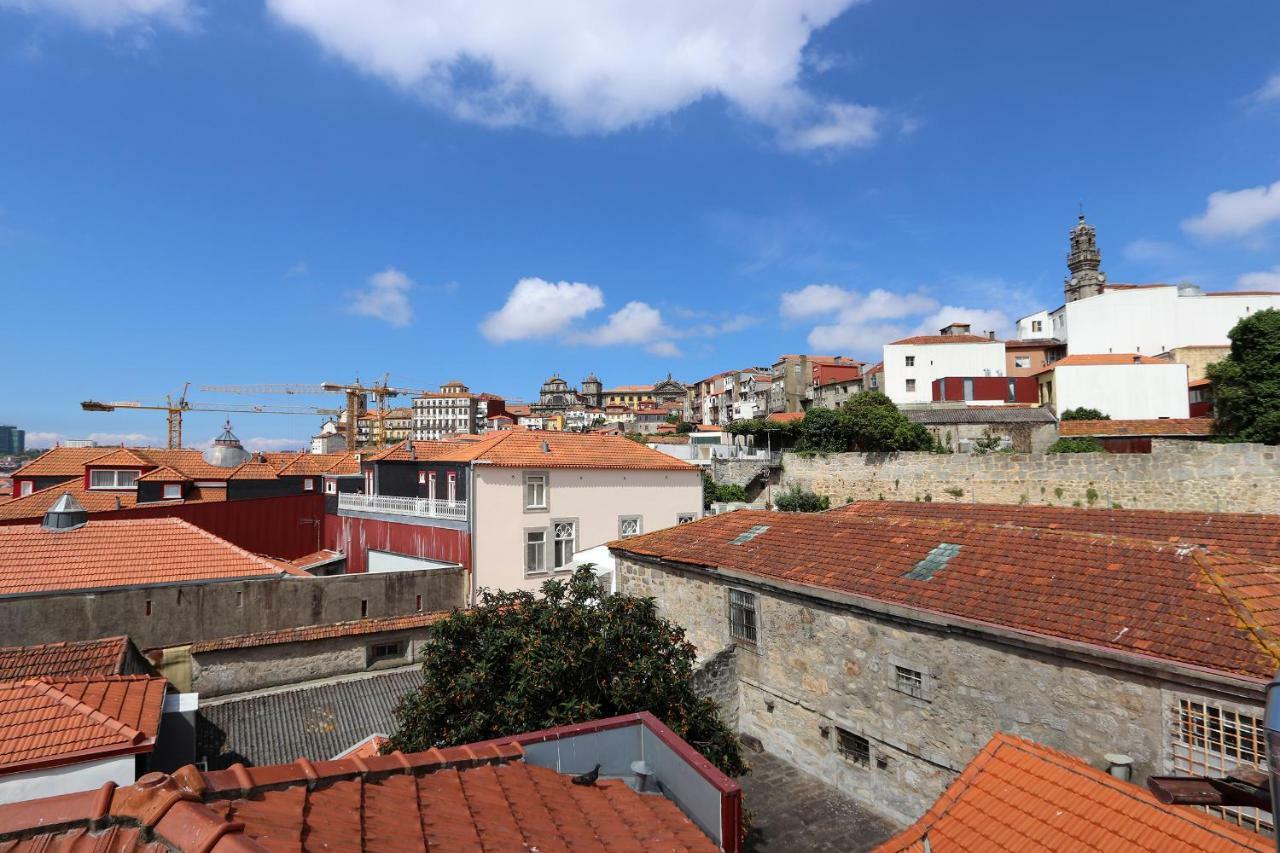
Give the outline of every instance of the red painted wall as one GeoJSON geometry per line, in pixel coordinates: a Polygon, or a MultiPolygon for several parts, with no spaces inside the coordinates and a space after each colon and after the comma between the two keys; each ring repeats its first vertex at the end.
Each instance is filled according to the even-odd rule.
{"type": "Polygon", "coordinates": [[[1214,414],[1212,401],[1205,401],[1201,402],[1189,402],[1189,413],[1190,417],[1213,417],[1214,414]]]}
{"type": "Polygon", "coordinates": [[[362,573],[367,571],[367,551],[371,549],[430,559],[457,563],[470,570],[470,533],[465,530],[384,521],[375,519],[349,517],[330,514],[325,516],[324,547],[345,552],[347,573],[362,573]]]}
{"type": "MultiPolygon", "coordinates": [[[[325,516],[323,495],[319,493],[232,501],[170,505],[141,506],[123,510],[91,513],[90,522],[105,519],[177,517],[251,552],[284,559],[291,559],[315,552],[321,548],[322,529],[325,516]]],[[[38,524],[38,519],[6,520],[0,524],[38,524]]]]}
{"type": "Polygon", "coordinates": [[[966,379],[973,379],[973,402],[979,401],[996,402],[1008,402],[1008,384],[1011,378],[1014,383],[1014,403],[1035,404],[1039,402],[1037,381],[1035,377],[1024,376],[1020,377],[947,377],[932,381],[932,400],[937,401],[965,401],[964,384],[966,379]]]}

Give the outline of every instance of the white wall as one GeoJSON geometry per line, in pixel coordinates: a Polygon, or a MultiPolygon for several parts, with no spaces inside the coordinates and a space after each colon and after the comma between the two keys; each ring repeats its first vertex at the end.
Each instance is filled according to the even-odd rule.
{"type": "Polygon", "coordinates": [[[585,469],[549,469],[548,510],[524,510],[524,469],[476,465],[472,496],[475,516],[474,553],[475,585],[506,589],[537,589],[550,574],[525,578],[524,532],[531,528],[547,528],[547,567],[552,566],[552,520],[576,519],[578,523],[576,550],[581,551],[619,538],[619,516],[641,515],[643,533],[676,525],[678,513],[702,513],[702,475],[700,469],[652,471],[585,469]]]}
{"type": "Polygon", "coordinates": [[[1043,310],[1019,319],[1017,323],[1017,338],[1020,340],[1037,339],[1053,337],[1053,331],[1051,319],[1048,310],[1043,310]],[[1040,330],[1035,330],[1033,323],[1040,322],[1040,330]]]}
{"type": "Polygon", "coordinates": [[[99,760],[0,776],[0,803],[11,803],[36,798],[95,789],[110,780],[122,786],[133,784],[135,780],[136,756],[131,754],[99,760]]]}
{"type": "Polygon", "coordinates": [[[1187,365],[1168,362],[1163,364],[1091,365],[1056,366],[1052,376],[1057,413],[1081,406],[1098,409],[1114,419],[1188,418],[1189,414],[1187,383],[1187,365]]]}
{"type": "Polygon", "coordinates": [[[1138,353],[1151,356],[1182,346],[1229,344],[1227,333],[1243,317],[1266,308],[1280,308],[1280,295],[1235,294],[1179,296],[1176,286],[1162,287],[1106,291],[1101,295],[1069,303],[1065,307],[1068,335],[1068,354],[1085,353],[1138,353]]]}
{"type": "Polygon", "coordinates": [[[980,343],[955,343],[920,345],[891,344],[883,346],[884,368],[884,392],[897,404],[932,401],[932,381],[941,377],[959,376],[1004,376],[1006,367],[1004,343],[1000,340],[980,343]],[[915,392],[906,391],[907,379],[916,379],[915,392]],[[906,367],[906,358],[914,355],[914,367],[906,367]]]}

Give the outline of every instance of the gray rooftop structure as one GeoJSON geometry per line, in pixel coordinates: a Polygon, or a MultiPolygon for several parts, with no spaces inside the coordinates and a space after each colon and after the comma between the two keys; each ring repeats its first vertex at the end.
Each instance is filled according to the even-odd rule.
{"type": "Polygon", "coordinates": [[[1057,423],[1055,417],[1050,410],[1038,407],[1032,408],[1016,406],[950,406],[948,407],[906,408],[902,411],[911,422],[924,425],[963,424],[1014,424],[1018,423],[1047,424],[1057,423]]]}

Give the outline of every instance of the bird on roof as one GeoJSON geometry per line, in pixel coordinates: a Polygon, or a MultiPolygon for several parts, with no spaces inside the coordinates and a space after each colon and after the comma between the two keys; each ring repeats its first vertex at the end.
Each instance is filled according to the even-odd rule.
{"type": "Polygon", "coordinates": [[[597,763],[592,770],[573,777],[571,780],[572,784],[583,786],[593,786],[598,778],[601,765],[597,763]]]}

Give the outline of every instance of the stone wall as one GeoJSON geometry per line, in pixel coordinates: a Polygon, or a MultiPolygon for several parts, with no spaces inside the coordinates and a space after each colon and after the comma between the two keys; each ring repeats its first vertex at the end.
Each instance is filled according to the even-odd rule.
{"type": "Polygon", "coordinates": [[[951,501],[1182,510],[1280,513],[1280,448],[1255,444],[1219,444],[1173,440],[1152,440],[1152,454],[1032,454],[944,455],[926,453],[848,454],[807,457],[788,452],[783,457],[782,487],[795,483],[832,498],[833,504],[862,499],[951,501]]]}
{"type": "Polygon", "coordinates": [[[712,478],[715,483],[720,484],[762,487],[769,471],[769,466],[767,462],[762,460],[740,459],[718,459],[712,459],[712,478]]]}
{"type": "MultiPolygon", "coordinates": [[[[1011,732],[1072,753],[1102,769],[1106,753],[1122,753],[1134,758],[1135,782],[1150,774],[1172,772],[1178,701],[1187,697],[1262,716],[1261,687],[1254,701],[1233,698],[1093,661],[854,609],[761,586],[738,586],[757,593],[758,643],[736,647],[740,733],[758,738],[766,750],[823,779],[887,817],[906,823],[918,819],[996,731],[1011,732]],[[865,764],[845,756],[840,749],[840,732],[866,739],[869,745],[865,764]],[[922,673],[921,689],[914,694],[902,690],[897,667],[922,673]]],[[[730,644],[726,611],[728,579],[619,558],[619,587],[626,593],[656,597],[661,615],[683,625],[703,655],[730,644]]]]}
{"type": "Polygon", "coordinates": [[[301,578],[295,577],[109,589],[94,592],[22,596],[0,599],[0,645],[21,645],[128,635],[139,648],[167,647],[249,633],[373,617],[401,615],[466,606],[467,574],[463,569],[434,569],[417,571],[301,578]]]}
{"type": "Polygon", "coordinates": [[[706,660],[695,670],[693,679],[695,691],[699,694],[715,701],[720,711],[720,717],[728,726],[736,731],[738,726],[739,704],[739,683],[736,665],[735,646],[729,645],[706,660]]]}

